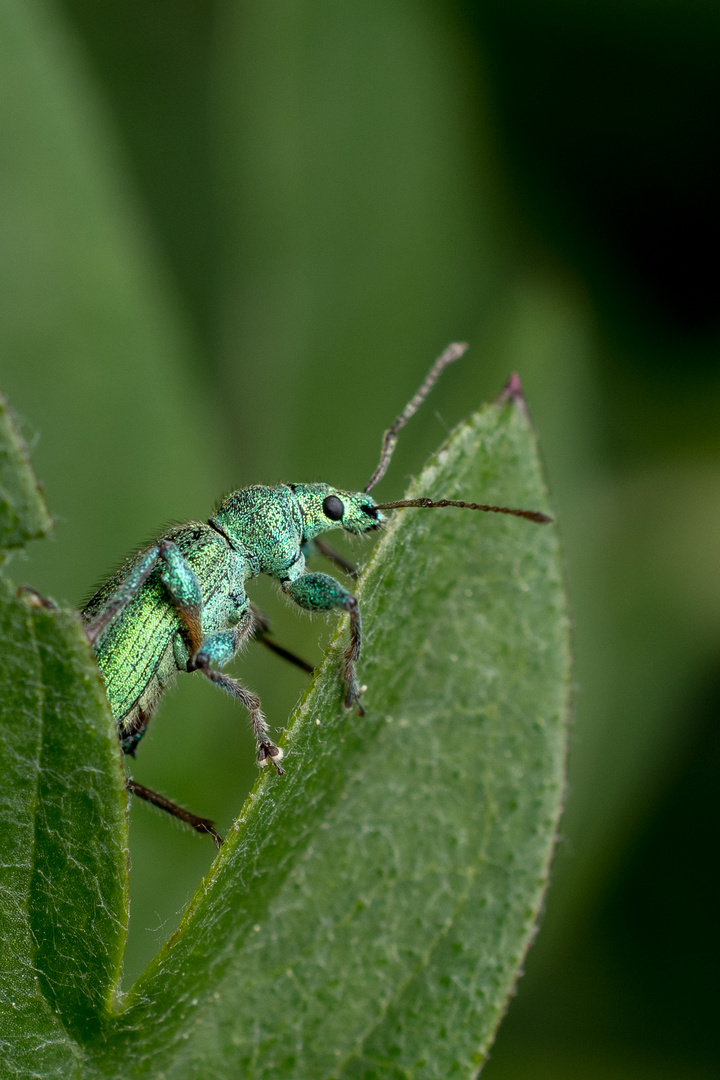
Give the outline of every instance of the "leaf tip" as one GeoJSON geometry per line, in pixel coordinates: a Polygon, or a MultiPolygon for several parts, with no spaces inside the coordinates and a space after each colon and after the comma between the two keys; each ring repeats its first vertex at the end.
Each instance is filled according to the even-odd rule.
{"type": "Polygon", "coordinates": [[[527,412],[527,406],[520,378],[518,374],[513,372],[510,377],[497,400],[498,404],[514,403],[521,407],[526,414],[527,412]]]}

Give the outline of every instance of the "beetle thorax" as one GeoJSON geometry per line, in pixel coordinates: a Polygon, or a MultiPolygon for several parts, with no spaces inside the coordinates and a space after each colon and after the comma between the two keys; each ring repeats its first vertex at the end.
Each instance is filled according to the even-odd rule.
{"type": "Polygon", "coordinates": [[[233,492],[224,500],[211,520],[212,524],[223,532],[233,547],[241,553],[252,557],[247,560],[255,564],[258,572],[282,578],[286,570],[299,559],[302,540],[302,521],[296,500],[291,489],[286,484],[273,487],[258,485],[233,492]]]}

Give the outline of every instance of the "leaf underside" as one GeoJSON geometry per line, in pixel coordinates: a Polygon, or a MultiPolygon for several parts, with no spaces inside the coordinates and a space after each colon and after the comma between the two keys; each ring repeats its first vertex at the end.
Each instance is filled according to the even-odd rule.
{"type": "Polygon", "coordinates": [[[26,449],[17,429],[4,397],[0,393],[0,551],[21,547],[28,541],[45,535],[52,529],[52,521],[29,463],[26,449]]]}
{"type": "MultiPolygon", "coordinates": [[[[112,1005],[113,988],[119,974],[126,927],[127,897],[126,890],[127,827],[119,749],[100,680],[76,614],[47,607],[37,593],[20,594],[0,576],[0,759],[4,767],[0,798],[0,1058],[3,1076],[77,1076],[85,1055],[80,1042],[97,1036],[112,1005]]],[[[0,544],[5,550],[47,533],[51,522],[10,414],[0,410],[1,488],[4,500],[0,526],[0,544]]]]}
{"type": "MultiPolygon", "coordinates": [[[[65,697],[82,640],[48,639],[46,620],[59,621],[70,639],[77,628],[62,617],[15,602],[16,623],[5,644],[26,644],[30,658],[8,683],[9,748],[18,747],[17,786],[27,792],[8,837],[18,847],[18,957],[18,1026],[32,1021],[45,1049],[35,1075],[180,1078],[194,1076],[273,1078],[471,1077],[479,1070],[531,939],[544,890],[562,799],[569,661],[566,615],[554,528],[523,520],[448,509],[396,512],[363,576],[359,594],[365,630],[361,678],[367,686],[364,718],[341,709],[340,666],[347,631],[343,623],[284,737],[286,776],[262,774],[208,877],[201,884],[177,932],[114,1013],[112,996],[124,919],[124,814],[115,742],[103,711],[73,735],[65,697]],[[42,689],[43,675],[66,680],[62,692],[42,689]],[[53,708],[52,736],[44,722],[53,708]]],[[[471,499],[548,510],[533,435],[522,404],[515,400],[487,407],[456,430],[415,483],[408,495],[471,499]]],[[[14,1075],[28,1075],[28,1049],[18,1057],[14,1075]]],[[[78,679],[91,697],[97,684],[78,679]]]]}

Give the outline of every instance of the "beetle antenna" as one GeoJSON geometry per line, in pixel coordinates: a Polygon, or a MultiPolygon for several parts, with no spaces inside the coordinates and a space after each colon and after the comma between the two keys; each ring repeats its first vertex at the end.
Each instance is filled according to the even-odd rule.
{"type": "Polygon", "coordinates": [[[399,431],[415,413],[436,382],[445,367],[463,355],[468,348],[468,343],[452,343],[444,351],[431,368],[423,383],[390,428],[386,430],[383,437],[380,461],[370,480],[364,489],[366,493],[370,492],[385,475],[397,442],[399,431]]]}
{"type": "Polygon", "coordinates": [[[445,499],[434,501],[427,498],[419,498],[411,500],[403,500],[382,504],[376,504],[372,509],[377,510],[386,510],[402,508],[433,508],[452,507],[496,513],[507,514],[524,518],[539,523],[550,523],[554,519],[540,512],[483,504],[471,503],[458,500],[449,500],[445,499]]]}

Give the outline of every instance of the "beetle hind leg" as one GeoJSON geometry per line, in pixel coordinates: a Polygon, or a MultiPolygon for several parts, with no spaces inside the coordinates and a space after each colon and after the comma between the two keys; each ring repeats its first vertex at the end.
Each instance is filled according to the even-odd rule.
{"type": "Polygon", "coordinates": [[[194,814],[156,792],[138,783],[131,778],[127,778],[125,785],[129,792],[172,815],[198,832],[210,835],[219,851],[223,843],[223,837],[218,833],[212,820],[200,817],[194,814]]]}

